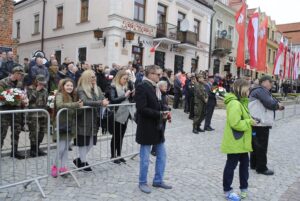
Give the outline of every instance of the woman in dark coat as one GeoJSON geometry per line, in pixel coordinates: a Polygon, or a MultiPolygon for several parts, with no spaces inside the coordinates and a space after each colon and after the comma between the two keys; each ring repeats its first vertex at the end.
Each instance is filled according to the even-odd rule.
{"type": "MultiPolygon", "coordinates": [[[[82,74],[78,82],[78,87],[77,91],[78,97],[83,103],[84,106],[89,106],[94,108],[87,108],[78,112],[77,117],[77,129],[76,144],[79,148],[79,157],[72,162],[78,167],[82,167],[90,165],[87,162],[86,157],[93,145],[96,145],[97,140],[97,136],[100,120],[100,106],[107,106],[109,102],[105,99],[101,90],[97,85],[96,76],[93,70],[85,70],[82,74]]],[[[85,168],[86,171],[91,171],[91,168],[85,168]]]]}

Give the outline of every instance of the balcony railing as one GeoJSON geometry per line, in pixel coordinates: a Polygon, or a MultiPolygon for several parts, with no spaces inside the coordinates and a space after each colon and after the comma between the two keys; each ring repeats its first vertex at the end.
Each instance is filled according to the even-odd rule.
{"type": "Polygon", "coordinates": [[[216,40],[215,50],[216,49],[220,49],[231,50],[232,46],[232,41],[226,38],[217,37],[216,40]]]}
{"type": "Polygon", "coordinates": [[[189,31],[184,31],[186,32],[180,31],[178,31],[177,38],[180,42],[181,40],[181,43],[186,43],[197,46],[197,34],[193,32],[189,31]]]}
{"type": "Polygon", "coordinates": [[[163,38],[165,37],[171,39],[176,40],[177,36],[177,26],[167,23],[159,23],[161,24],[157,24],[157,29],[156,38],[163,38]]]}

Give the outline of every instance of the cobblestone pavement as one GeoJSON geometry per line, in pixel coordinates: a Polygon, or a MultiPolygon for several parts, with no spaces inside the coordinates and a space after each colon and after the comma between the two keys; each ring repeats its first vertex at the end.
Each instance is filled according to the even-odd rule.
{"type": "MultiPolygon", "coordinates": [[[[173,116],[172,123],[168,125],[166,132],[166,145],[168,157],[167,165],[165,175],[165,181],[173,186],[173,190],[164,190],[152,188],[152,193],[148,195],[140,192],[137,186],[139,163],[139,158],[127,159],[127,164],[117,165],[111,162],[93,167],[93,173],[75,172],[81,186],[80,189],[71,177],[65,178],[50,178],[41,180],[41,184],[46,194],[47,198],[43,199],[40,194],[35,184],[30,184],[26,190],[21,186],[0,190],[0,201],[5,200],[20,200],[24,201],[43,200],[51,201],[64,200],[66,201],[71,200],[96,200],[107,201],[117,200],[128,201],[155,200],[162,201],[166,200],[211,201],[224,201],[222,189],[222,174],[225,163],[226,156],[220,152],[220,145],[226,116],[224,110],[218,108],[213,115],[212,125],[216,130],[212,132],[207,132],[196,135],[192,133],[192,123],[181,110],[173,110],[173,116]]],[[[249,187],[249,197],[245,200],[254,201],[286,201],[290,200],[295,201],[300,198],[300,163],[299,156],[300,138],[298,126],[300,122],[299,116],[278,121],[271,131],[269,145],[268,163],[269,168],[275,170],[275,176],[265,176],[256,174],[253,170],[250,170],[249,187]]],[[[154,163],[152,162],[149,170],[148,183],[151,184],[151,180],[154,175],[154,163]]],[[[236,191],[239,187],[238,176],[238,170],[236,173],[233,186],[236,191]]],[[[2,158],[7,162],[11,158],[2,158]]],[[[291,114],[294,109],[290,109],[291,114]]],[[[155,157],[151,159],[155,162],[155,157]]],[[[96,146],[94,151],[97,152],[96,146]]]]}

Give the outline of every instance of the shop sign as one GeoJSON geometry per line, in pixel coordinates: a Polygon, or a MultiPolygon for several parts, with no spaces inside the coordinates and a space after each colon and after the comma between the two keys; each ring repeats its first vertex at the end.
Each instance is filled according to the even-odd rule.
{"type": "Polygon", "coordinates": [[[153,37],[155,36],[155,28],[150,27],[140,23],[132,21],[127,20],[123,20],[122,27],[124,29],[138,33],[146,35],[153,37]]]}

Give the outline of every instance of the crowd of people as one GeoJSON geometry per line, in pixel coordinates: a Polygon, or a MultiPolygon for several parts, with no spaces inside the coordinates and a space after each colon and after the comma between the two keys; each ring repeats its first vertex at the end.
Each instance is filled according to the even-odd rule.
{"type": "MultiPolygon", "coordinates": [[[[269,110],[274,115],[275,110],[284,110],[282,104],[272,97],[271,91],[273,82],[271,77],[265,76],[254,82],[243,79],[236,79],[229,75],[223,78],[218,75],[208,75],[208,71],[201,71],[197,73],[174,72],[169,69],[162,69],[154,64],[145,67],[128,62],[124,67],[115,63],[110,67],[99,64],[90,65],[87,61],[75,65],[67,56],[61,66],[59,65],[54,55],[50,55],[50,60],[45,62],[44,55],[37,55],[32,59],[25,58],[23,66],[15,62],[13,52],[8,52],[7,54],[1,53],[0,66],[0,92],[8,89],[17,88],[24,92],[20,104],[0,106],[2,110],[14,110],[23,108],[36,109],[48,109],[47,104],[49,94],[56,90],[54,102],[54,112],[67,107],[69,111],[63,111],[58,122],[53,121],[54,127],[59,130],[59,141],[54,134],[52,139],[58,142],[58,153],[56,157],[60,164],[52,166],[52,176],[57,177],[57,173],[63,173],[67,171],[68,151],[73,138],[78,149],[78,157],[72,161],[77,167],[87,171],[92,171],[87,160],[88,153],[97,142],[97,133],[102,125],[102,134],[108,131],[111,135],[111,160],[116,164],[127,163],[122,156],[122,144],[129,119],[134,119],[137,124],[136,141],[140,145],[140,158],[139,189],[145,193],[152,193],[147,183],[147,177],[150,154],[156,156],[155,175],[153,182],[154,187],[166,189],[173,188],[164,182],[164,175],[167,154],[164,144],[165,140],[164,133],[167,122],[171,122],[171,101],[173,101],[173,109],[179,109],[181,104],[184,111],[192,121],[192,133],[209,132],[214,130],[211,125],[212,116],[217,102],[218,90],[223,87],[227,92],[225,99],[227,116],[221,150],[228,155],[224,171],[223,184],[225,195],[228,200],[234,200],[240,197],[232,192],[231,186],[236,165],[240,162],[240,168],[241,198],[247,197],[248,179],[249,175],[248,171],[249,163],[251,168],[256,170],[258,174],[271,175],[275,173],[267,167],[267,153],[269,130],[272,125],[264,122],[266,116],[256,116],[256,114],[264,114],[264,110],[269,110]],[[123,104],[110,110],[106,107],[110,104],[123,104]],[[256,108],[258,104],[249,105],[255,101],[261,102],[261,108],[256,108]],[[132,102],[136,102],[136,109],[127,106],[132,102]],[[110,124],[100,123],[109,119],[110,124]],[[79,109],[75,119],[75,109],[79,109]],[[81,110],[83,106],[92,106],[81,110]],[[203,129],[200,127],[204,120],[203,129]],[[251,151],[251,159],[248,158],[251,151]]],[[[41,112],[31,113],[25,118],[23,114],[17,114],[13,117],[9,114],[3,114],[1,118],[1,149],[9,126],[11,126],[12,144],[11,156],[20,159],[24,159],[25,155],[18,151],[18,144],[19,136],[25,124],[29,126],[30,150],[30,156],[35,157],[47,155],[40,147],[47,129],[47,117],[41,112]]]]}

